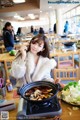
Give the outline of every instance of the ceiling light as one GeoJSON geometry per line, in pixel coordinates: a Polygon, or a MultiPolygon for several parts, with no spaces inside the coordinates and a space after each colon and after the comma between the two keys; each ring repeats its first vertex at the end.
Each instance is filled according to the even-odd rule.
{"type": "Polygon", "coordinates": [[[49,8],[52,8],[52,6],[49,6],[49,8]]]}
{"type": "Polygon", "coordinates": [[[14,3],[21,3],[25,2],[25,0],[13,0],[14,3]]]}
{"type": "Polygon", "coordinates": [[[22,17],[17,14],[13,17],[19,20],[24,20],[26,19],[22,17]]]}
{"type": "Polygon", "coordinates": [[[34,14],[28,14],[28,15],[31,19],[35,19],[35,18],[34,14]]]}

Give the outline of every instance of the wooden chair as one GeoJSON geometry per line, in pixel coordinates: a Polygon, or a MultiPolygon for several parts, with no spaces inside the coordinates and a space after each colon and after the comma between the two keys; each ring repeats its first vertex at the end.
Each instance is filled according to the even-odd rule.
{"type": "Polygon", "coordinates": [[[4,63],[6,75],[6,79],[9,79],[11,66],[12,62],[13,61],[5,61],[4,63]]]}
{"type": "Polygon", "coordinates": [[[72,53],[73,54],[69,53],[62,53],[64,54],[59,54],[58,57],[58,64],[57,68],[63,68],[61,69],[66,68],[74,68],[74,54],[72,53]]]}
{"type": "Polygon", "coordinates": [[[78,81],[79,79],[79,68],[74,68],[66,69],[68,68],[64,68],[62,69],[54,69],[53,73],[54,77],[54,80],[58,78],[60,78],[62,80],[70,80],[68,81],[73,80],[78,81]]]}
{"type": "Polygon", "coordinates": [[[0,49],[0,53],[5,53],[6,51],[6,50],[3,44],[2,46],[1,44],[0,49]]]}
{"type": "Polygon", "coordinates": [[[74,62],[77,67],[78,69],[79,67],[79,80],[80,78],[80,52],[76,55],[74,55],[74,62]]]}
{"type": "Polygon", "coordinates": [[[80,68],[80,53],[76,54],[74,56],[74,61],[75,65],[78,65],[76,66],[80,68]]]}

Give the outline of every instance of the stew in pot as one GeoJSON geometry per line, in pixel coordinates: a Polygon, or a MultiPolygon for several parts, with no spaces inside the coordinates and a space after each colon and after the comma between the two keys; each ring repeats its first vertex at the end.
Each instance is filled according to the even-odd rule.
{"type": "Polygon", "coordinates": [[[51,87],[45,86],[37,86],[39,87],[34,87],[25,92],[25,97],[26,97],[30,100],[35,100],[33,101],[38,100],[39,101],[44,99],[49,98],[54,95],[53,93],[53,89],[51,87]]]}

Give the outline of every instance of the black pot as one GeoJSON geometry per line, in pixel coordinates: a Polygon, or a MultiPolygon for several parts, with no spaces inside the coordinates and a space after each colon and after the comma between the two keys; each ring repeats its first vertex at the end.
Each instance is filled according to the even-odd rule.
{"type": "Polygon", "coordinates": [[[45,81],[36,81],[38,82],[33,82],[25,85],[19,89],[19,93],[21,96],[23,98],[29,102],[39,103],[46,102],[52,99],[56,96],[58,91],[61,90],[60,84],[55,84],[51,82],[45,81]],[[54,95],[52,97],[41,100],[40,101],[36,100],[35,101],[33,100],[28,99],[30,98],[25,97],[25,92],[26,92],[30,89],[34,87],[38,87],[36,86],[47,86],[53,89],[54,90],[52,90],[54,95]]]}
{"type": "Polygon", "coordinates": [[[69,46],[71,46],[75,43],[73,42],[67,42],[62,44],[64,44],[64,45],[68,47],[69,46]]]}

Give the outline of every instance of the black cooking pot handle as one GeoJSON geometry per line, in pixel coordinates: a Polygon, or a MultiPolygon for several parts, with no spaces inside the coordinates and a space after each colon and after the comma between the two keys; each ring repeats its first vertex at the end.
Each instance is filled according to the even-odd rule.
{"type": "Polygon", "coordinates": [[[62,91],[63,88],[61,87],[60,83],[59,83],[55,84],[55,85],[58,91],[62,91]]]}

